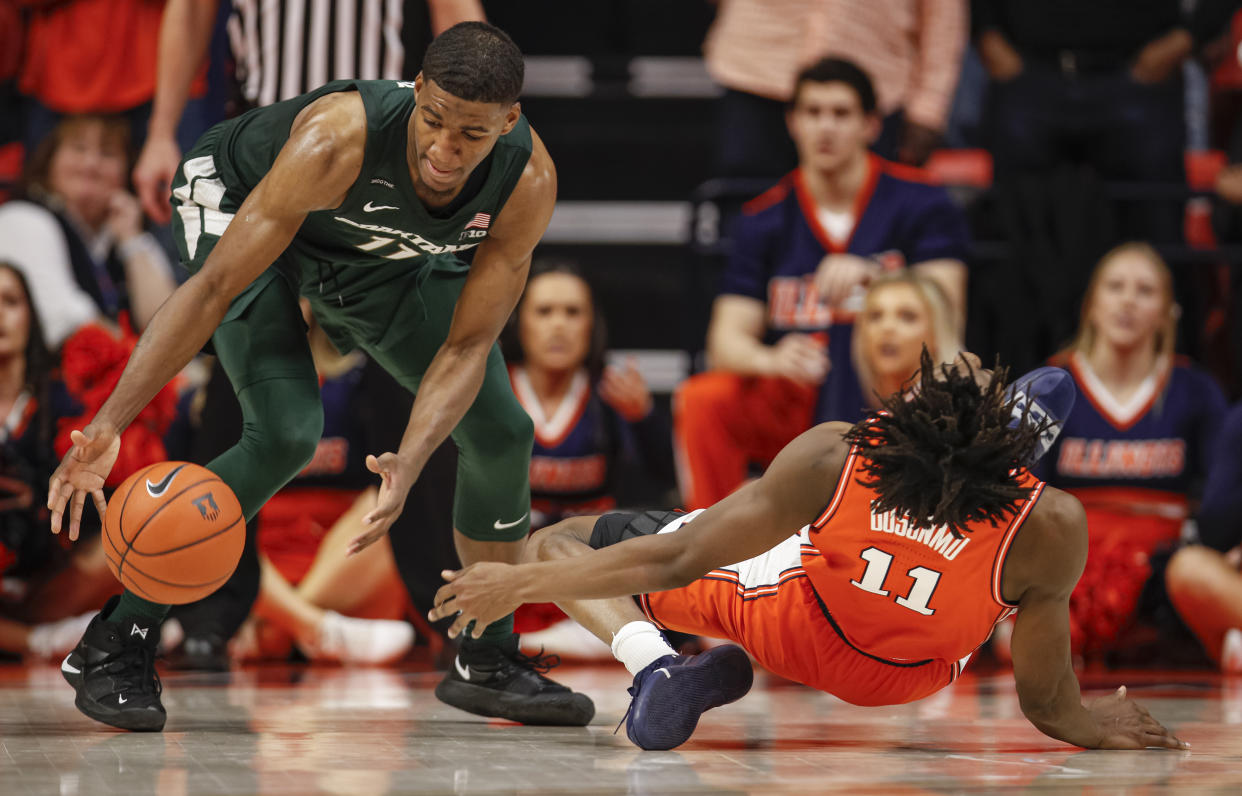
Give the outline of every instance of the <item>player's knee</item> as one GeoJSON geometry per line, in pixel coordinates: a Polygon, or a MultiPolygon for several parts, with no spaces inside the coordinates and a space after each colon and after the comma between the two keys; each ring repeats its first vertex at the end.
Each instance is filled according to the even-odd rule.
{"type": "Polygon", "coordinates": [[[515,403],[516,411],[500,413],[484,420],[460,426],[455,436],[464,455],[478,454],[488,461],[501,460],[513,455],[527,461],[533,445],[534,435],[533,422],[527,413],[515,403]]]}
{"type": "Polygon", "coordinates": [[[263,433],[263,453],[265,464],[273,469],[287,475],[291,473],[295,475],[308,465],[313,458],[323,431],[323,415],[320,411],[285,415],[274,420],[263,433]]]}
{"type": "Polygon", "coordinates": [[[561,559],[582,553],[584,548],[584,541],[576,535],[557,526],[553,526],[536,532],[529,538],[524,554],[524,558],[529,561],[547,561],[561,559]]]}

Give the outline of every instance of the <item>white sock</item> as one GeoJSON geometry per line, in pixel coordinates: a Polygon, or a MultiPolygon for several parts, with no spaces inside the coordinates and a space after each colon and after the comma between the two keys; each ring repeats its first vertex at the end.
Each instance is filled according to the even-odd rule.
{"type": "Polygon", "coordinates": [[[615,633],[611,646],[614,657],[625,665],[628,670],[633,676],[659,658],[677,653],[669,645],[661,633],[652,623],[645,621],[634,621],[626,624],[615,633]]]}

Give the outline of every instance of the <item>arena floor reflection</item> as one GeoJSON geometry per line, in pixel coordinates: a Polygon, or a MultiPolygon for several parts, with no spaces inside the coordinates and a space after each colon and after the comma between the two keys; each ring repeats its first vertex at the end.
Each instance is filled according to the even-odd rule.
{"type": "Polygon", "coordinates": [[[1192,751],[1085,752],[1046,739],[1022,719],[1008,675],[965,676],[950,689],[915,705],[878,709],[849,706],[825,695],[762,676],[747,699],[707,714],[691,742],[673,752],[639,752],[615,728],[626,708],[628,676],[619,666],[562,668],[559,679],[597,699],[598,716],[588,728],[536,728],[480,719],[442,705],[432,693],[439,676],[434,672],[280,666],[245,668],[221,675],[166,673],[164,695],[170,718],[163,734],[127,734],[98,726],[79,714],[55,666],[0,667],[0,792],[7,794],[262,794],[515,793],[913,793],[953,791],[1062,792],[1241,792],[1242,779],[1242,680],[1201,673],[1111,673],[1086,678],[1086,685],[1103,693],[1121,683],[1192,745],[1192,751]]]}

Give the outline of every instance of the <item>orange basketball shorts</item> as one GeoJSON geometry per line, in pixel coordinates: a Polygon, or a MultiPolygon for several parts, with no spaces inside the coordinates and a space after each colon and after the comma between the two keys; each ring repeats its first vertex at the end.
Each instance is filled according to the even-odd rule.
{"type": "MultiPolygon", "coordinates": [[[[966,662],[935,659],[915,664],[892,662],[853,647],[835,628],[828,606],[823,605],[801,565],[801,547],[808,542],[805,532],[794,535],[757,557],[714,570],[683,588],[637,595],[635,599],[649,620],[662,629],[733,641],[744,647],[763,667],[780,676],[816,688],[853,704],[873,706],[905,703],[926,697],[952,682],[966,662]]],[[[700,513],[650,511],[639,513],[614,513],[601,516],[594,527],[590,545],[599,548],[647,534],[674,532],[700,513]]]]}

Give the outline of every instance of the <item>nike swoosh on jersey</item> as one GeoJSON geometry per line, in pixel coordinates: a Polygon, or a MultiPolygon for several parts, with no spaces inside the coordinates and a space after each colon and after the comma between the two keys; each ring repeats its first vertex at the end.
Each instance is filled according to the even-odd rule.
{"type": "Polygon", "coordinates": [[[175,468],[157,483],[152,483],[149,478],[146,481],[146,489],[149,495],[154,498],[160,498],[170,485],[177,474],[185,466],[184,464],[175,468]]]}
{"type": "Polygon", "coordinates": [[[503,523],[499,520],[494,521],[494,530],[502,530],[513,527],[525,520],[529,512],[522,515],[519,519],[508,523],[503,523]]]}
{"type": "Polygon", "coordinates": [[[369,200],[363,207],[364,212],[374,212],[384,210],[397,210],[400,208],[393,206],[373,205],[369,200]]]}

